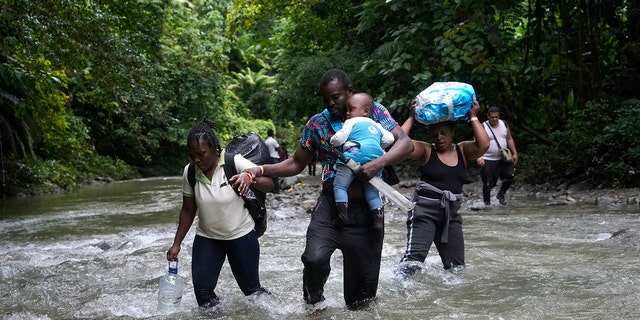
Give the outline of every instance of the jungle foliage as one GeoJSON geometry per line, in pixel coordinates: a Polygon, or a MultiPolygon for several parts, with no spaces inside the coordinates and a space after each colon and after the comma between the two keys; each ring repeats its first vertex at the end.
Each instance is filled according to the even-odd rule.
{"type": "Polygon", "coordinates": [[[16,193],[12,185],[50,183],[69,189],[97,175],[123,179],[139,176],[179,174],[187,159],[184,137],[192,125],[205,118],[212,121],[224,142],[234,135],[254,130],[265,137],[267,129],[276,128],[276,136],[293,151],[300,129],[308,117],[322,108],[316,84],[323,72],[334,66],[348,72],[357,91],[369,92],[390,109],[398,121],[403,122],[410,99],[434,81],[461,81],[473,84],[482,107],[499,106],[514,135],[520,155],[518,180],[529,183],[590,181],[593,186],[640,187],[639,122],[640,59],[635,57],[640,50],[640,5],[637,1],[463,0],[340,0],[222,0],[110,0],[88,1],[56,0],[0,0],[3,9],[0,15],[0,134],[4,193],[16,193]]]}

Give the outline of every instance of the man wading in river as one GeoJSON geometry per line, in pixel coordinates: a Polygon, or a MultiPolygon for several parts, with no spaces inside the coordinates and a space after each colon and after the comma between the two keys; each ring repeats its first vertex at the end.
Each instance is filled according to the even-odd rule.
{"type": "MultiPolygon", "coordinates": [[[[337,159],[331,153],[330,137],[339,129],[346,116],[346,101],[353,93],[350,80],[343,70],[333,69],[326,72],[321,78],[319,89],[326,109],[310,118],[302,131],[301,143],[290,158],[280,163],[244,169],[255,177],[266,175],[282,177],[293,176],[303,171],[318,151],[318,159],[323,166],[322,179],[322,190],[311,216],[311,220],[307,230],[305,250],[302,256],[303,267],[303,298],[312,311],[324,308],[317,303],[324,301],[324,287],[330,272],[330,257],[337,248],[342,251],[344,263],[344,296],[347,307],[352,310],[364,308],[375,298],[378,284],[382,245],[382,237],[376,238],[372,225],[372,218],[362,192],[362,184],[356,179],[349,188],[348,219],[349,223],[340,227],[336,226],[337,216],[332,184],[335,176],[334,166],[337,159]]],[[[364,164],[356,173],[361,179],[369,180],[386,165],[395,163],[405,158],[412,150],[413,144],[383,105],[375,103],[371,118],[376,121],[393,134],[396,142],[390,150],[382,156],[364,164]]]]}

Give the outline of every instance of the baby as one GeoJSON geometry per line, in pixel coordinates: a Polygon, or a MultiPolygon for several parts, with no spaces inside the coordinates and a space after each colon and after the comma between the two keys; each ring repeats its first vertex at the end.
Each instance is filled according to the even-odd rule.
{"type": "MultiPolygon", "coordinates": [[[[335,133],[330,141],[333,146],[342,146],[343,155],[347,158],[362,164],[382,156],[385,148],[393,144],[394,140],[392,133],[384,129],[380,124],[369,118],[374,108],[374,102],[371,96],[365,93],[355,93],[348,100],[346,105],[347,111],[347,119],[344,123],[342,129],[335,133]]],[[[336,166],[336,176],[334,182],[334,194],[337,208],[338,218],[337,224],[341,226],[348,223],[348,199],[347,190],[354,178],[352,170],[339,160],[336,166]]],[[[378,190],[368,182],[363,182],[364,195],[373,216],[373,228],[377,237],[382,237],[384,228],[384,222],[382,204],[378,190]]],[[[382,175],[382,169],[377,175],[382,175]]]]}

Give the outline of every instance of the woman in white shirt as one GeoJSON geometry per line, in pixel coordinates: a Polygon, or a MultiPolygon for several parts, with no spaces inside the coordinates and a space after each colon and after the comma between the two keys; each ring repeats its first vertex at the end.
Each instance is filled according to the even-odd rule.
{"type": "Polygon", "coordinates": [[[215,306],[220,302],[215,290],[223,263],[227,257],[233,274],[240,288],[245,295],[267,292],[260,284],[258,272],[259,260],[259,245],[254,227],[254,221],[245,207],[243,198],[235,192],[234,187],[242,194],[246,193],[250,185],[266,192],[273,189],[273,180],[269,177],[254,177],[241,170],[257,166],[237,153],[234,158],[237,172],[242,172],[227,180],[224,170],[224,155],[217,137],[210,124],[206,122],[201,122],[193,127],[187,137],[187,144],[191,160],[196,166],[195,174],[196,182],[193,189],[188,181],[188,165],[184,167],[182,188],[183,200],[178,226],[173,243],[167,253],[167,260],[172,261],[177,260],[183,240],[190,228],[197,213],[199,218],[193,246],[192,261],[192,277],[195,295],[199,306],[205,310],[215,306]]]}

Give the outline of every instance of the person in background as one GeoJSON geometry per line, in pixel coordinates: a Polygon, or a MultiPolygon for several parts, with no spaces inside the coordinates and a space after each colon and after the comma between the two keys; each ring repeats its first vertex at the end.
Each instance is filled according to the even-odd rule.
{"type": "MultiPolygon", "coordinates": [[[[445,269],[464,267],[464,243],[462,227],[462,217],[458,212],[462,195],[462,189],[466,179],[467,162],[482,156],[489,146],[489,139],[477,117],[479,105],[475,100],[469,112],[470,121],[475,139],[454,143],[456,121],[445,121],[429,125],[433,143],[413,140],[414,149],[409,158],[418,161],[420,176],[415,188],[413,199],[416,207],[408,213],[407,224],[407,247],[398,269],[401,278],[411,277],[419,267],[416,262],[424,263],[432,243],[435,243],[437,250],[445,269]]],[[[408,135],[415,121],[415,100],[413,101],[409,118],[402,124],[402,128],[408,135]]]]}
{"type": "Polygon", "coordinates": [[[280,148],[278,153],[279,155],[279,162],[283,161],[289,158],[289,153],[284,142],[283,141],[280,145],[280,148]]]}
{"type": "Polygon", "coordinates": [[[382,247],[382,239],[376,238],[370,228],[372,221],[367,204],[363,197],[361,180],[367,181],[374,177],[384,166],[402,161],[412,150],[412,143],[384,106],[376,102],[371,117],[394,135],[395,143],[385,154],[364,164],[355,172],[358,177],[349,187],[348,219],[349,223],[341,227],[336,226],[337,216],[333,190],[336,158],[329,141],[332,135],[341,128],[346,115],[346,101],[353,93],[350,79],[343,70],[331,69],[320,78],[319,90],[325,109],[311,117],[303,128],[300,144],[288,160],[275,164],[246,169],[252,176],[293,176],[304,170],[316,153],[324,169],[322,173],[322,189],[312,214],[306,235],[305,251],[302,255],[303,268],[303,296],[308,308],[313,312],[323,309],[324,287],[331,270],[331,255],[339,248],[343,255],[343,282],[344,298],[348,309],[353,310],[365,308],[375,299],[378,286],[382,247]]]}
{"type": "MultiPolygon", "coordinates": [[[[347,101],[346,107],[347,111],[347,119],[340,130],[333,135],[330,141],[334,147],[340,147],[345,158],[353,160],[361,165],[384,154],[384,149],[392,145],[394,141],[393,135],[378,123],[369,118],[374,108],[374,102],[371,96],[365,93],[354,93],[347,101]]],[[[334,182],[334,192],[338,217],[338,225],[348,224],[348,198],[347,189],[355,178],[352,170],[339,160],[336,166],[336,176],[334,182]]],[[[373,219],[373,229],[378,238],[383,236],[384,219],[381,214],[383,205],[378,190],[368,182],[363,181],[363,192],[373,219]]],[[[376,176],[382,176],[381,169],[376,176]]]]}
{"type": "Polygon", "coordinates": [[[490,146],[484,155],[476,160],[481,169],[481,177],[483,184],[482,194],[485,205],[491,205],[490,195],[493,188],[497,185],[498,179],[502,179],[502,183],[496,196],[500,204],[506,205],[506,201],[505,194],[512,184],[515,176],[515,166],[518,161],[518,154],[516,149],[515,142],[510,131],[509,127],[505,121],[500,119],[500,110],[496,107],[489,107],[487,114],[487,120],[482,124],[490,138],[490,146]],[[501,159],[500,147],[510,149],[513,155],[513,162],[506,162],[501,159]]]}
{"type": "MultiPolygon", "coordinates": [[[[268,129],[267,133],[267,137],[265,141],[271,160],[272,165],[281,161],[280,155],[281,149],[280,145],[274,137],[274,132],[272,129],[268,129]]],[[[274,182],[274,186],[273,193],[279,193],[280,189],[279,177],[273,177],[274,182]]]]}
{"type": "MultiPolygon", "coordinates": [[[[268,292],[261,286],[258,273],[260,250],[253,220],[244,204],[244,199],[233,190],[237,189],[242,195],[246,193],[250,185],[254,185],[259,191],[270,191],[273,187],[273,180],[268,177],[257,177],[245,172],[227,179],[224,169],[224,152],[221,148],[219,140],[208,122],[201,122],[193,127],[186,138],[190,157],[196,167],[195,174],[196,182],[193,189],[188,180],[188,165],[184,167],[182,189],[183,197],[176,234],[172,245],[166,253],[167,261],[177,261],[181,248],[181,244],[193,223],[197,212],[198,220],[192,251],[192,278],[195,295],[199,307],[205,310],[215,307],[219,303],[219,299],[215,291],[223,263],[227,259],[239,287],[246,296],[268,292]]],[[[257,166],[239,154],[234,157],[237,172],[257,166]]]]}

